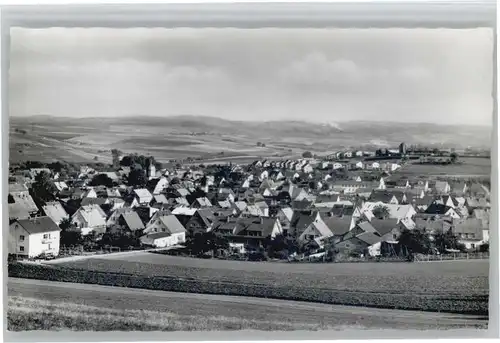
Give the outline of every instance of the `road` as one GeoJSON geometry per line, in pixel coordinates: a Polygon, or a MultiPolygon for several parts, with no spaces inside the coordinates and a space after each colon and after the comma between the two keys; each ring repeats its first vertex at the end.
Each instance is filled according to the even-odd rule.
{"type": "Polygon", "coordinates": [[[326,325],[359,326],[370,328],[425,329],[447,329],[473,327],[485,327],[487,323],[487,318],[475,316],[396,310],[364,308],[360,307],[321,304],[260,298],[168,292],[84,284],[55,282],[39,280],[8,278],[8,296],[19,296],[57,302],[61,301],[122,310],[135,309],[146,309],[152,311],[167,311],[182,315],[203,315],[212,316],[216,314],[221,316],[242,318],[250,320],[255,319],[273,321],[283,321],[299,323],[322,323],[326,325]]]}

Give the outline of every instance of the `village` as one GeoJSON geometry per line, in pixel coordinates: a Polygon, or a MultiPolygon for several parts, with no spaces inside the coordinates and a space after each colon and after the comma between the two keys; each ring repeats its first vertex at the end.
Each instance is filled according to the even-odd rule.
{"type": "MultiPolygon", "coordinates": [[[[477,181],[437,179],[425,176],[407,177],[399,172],[411,166],[406,145],[402,143],[398,149],[371,152],[343,151],[320,158],[309,153],[296,160],[259,160],[247,165],[234,164],[186,166],[179,163],[165,166],[148,156],[113,153],[113,164],[96,166],[68,164],[57,162],[49,164],[30,162],[10,166],[9,189],[9,257],[16,259],[50,259],[74,255],[146,249],[153,249],[164,253],[198,257],[260,261],[269,260],[299,261],[304,260],[337,261],[347,256],[368,259],[387,257],[410,259],[414,254],[443,255],[460,252],[488,252],[490,204],[488,185],[477,181]]],[[[452,152],[445,163],[456,163],[457,155],[452,152]]]]}

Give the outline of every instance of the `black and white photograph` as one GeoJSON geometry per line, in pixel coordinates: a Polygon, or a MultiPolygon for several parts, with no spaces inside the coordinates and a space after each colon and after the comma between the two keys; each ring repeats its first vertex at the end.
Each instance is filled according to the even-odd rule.
{"type": "Polygon", "coordinates": [[[8,168],[3,196],[8,199],[4,223],[7,330],[13,332],[37,331],[227,331],[418,330],[487,330],[490,313],[490,238],[499,235],[491,220],[498,208],[492,184],[492,159],[494,155],[496,32],[489,26],[348,25],[344,16],[341,25],[274,25],[167,25],[93,25],[14,25],[8,28],[8,69],[2,73],[8,88],[8,128],[8,168]]]}

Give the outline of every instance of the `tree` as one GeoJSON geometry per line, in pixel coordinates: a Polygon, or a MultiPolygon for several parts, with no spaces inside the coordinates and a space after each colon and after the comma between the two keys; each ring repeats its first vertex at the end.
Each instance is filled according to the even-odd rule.
{"type": "Polygon", "coordinates": [[[130,186],[143,187],[147,184],[148,179],[144,170],[140,169],[135,169],[131,170],[128,176],[128,185],[130,186]]]}
{"type": "Polygon", "coordinates": [[[58,161],[48,164],[47,167],[51,170],[57,172],[61,172],[62,170],[67,168],[68,166],[58,161]]]}
{"type": "Polygon", "coordinates": [[[465,250],[463,245],[459,242],[459,238],[453,232],[451,228],[445,232],[441,232],[435,235],[434,236],[434,247],[441,253],[445,253],[447,248],[448,249],[465,250]]]}
{"type": "Polygon", "coordinates": [[[479,249],[480,252],[489,252],[489,243],[484,243],[486,244],[482,244],[479,249]]]}
{"type": "Polygon", "coordinates": [[[117,149],[113,149],[111,150],[112,158],[112,163],[114,168],[117,168],[120,164],[120,160],[119,158],[122,152],[117,149]]]}
{"type": "Polygon", "coordinates": [[[39,201],[43,203],[54,200],[55,199],[54,195],[57,191],[55,185],[51,182],[50,175],[45,172],[41,172],[35,176],[35,181],[32,185],[31,190],[31,195],[39,201]]]}
{"type": "Polygon", "coordinates": [[[127,231],[121,227],[117,226],[111,228],[111,231],[104,233],[100,243],[102,247],[107,245],[110,246],[118,247],[122,249],[127,249],[131,247],[137,247],[141,245],[139,237],[133,232],[127,231]]]}
{"type": "Polygon", "coordinates": [[[402,231],[398,241],[399,248],[403,251],[407,251],[411,255],[417,253],[428,254],[431,250],[431,242],[427,233],[423,230],[408,230],[406,229],[402,231]]]}
{"type": "Polygon", "coordinates": [[[80,231],[77,230],[72,223],[70,217],[63,219],[59,225],[61,230],[60,235],[60,245],[69,247],[81,245],[83,242],[83,238],[80,231]]]}
{"type": "Polygon", "coordinates": [[[94,156],[93,160],[97,161],[98,160],[98,156],[94,156]]]}
{"type": "Polygon", "coordinates": [[[450,159],[451,163],[456,163],[458,159],[458,157],[457,153],[453,152],[450,155],[450,159]]]}
{"type": "Polygon", "coordinates": [[[102,186],[111,187],[113,186],[113,182],[112,179],[105,174],[96,174],[92,179],[89,184],[91,186],[102,186]]]}
{"type": "Polygon", "coordinates": [[[390,214],[389,208],[383,205],[378,205],[376,206],[375,206],[372,212],[375,217],[381,219],[389,218],[390,214]]]}
{"type": "Polygon", "coordinates": [[[305,151],[304,153],[303,151],[302,157],[305,158],[312,158],[313,156],[313,154],[309,151],[305,151]]]}

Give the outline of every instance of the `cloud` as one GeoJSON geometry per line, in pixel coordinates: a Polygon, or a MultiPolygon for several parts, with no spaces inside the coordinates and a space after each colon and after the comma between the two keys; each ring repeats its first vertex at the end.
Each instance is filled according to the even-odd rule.
{"type": "Polygon", "coordinates": [[[152,115],[200,114],[231,118],[267,120],[281,118],[317,120],[368,119],[374,116],[388,120],[410,120],[457,122],[490,122],[492,107],[492,30],[400,29],[277,29],[268,28],[247,30],[231,28],[209,29],[156,29],[54,28],[50,29],[16,29],[11,31],[11,40],[9,104],[12,115],[30,115],[40,113],[70,116],[98,115],[115,116],[137,113],[152,115]]]}
{"type": "Polygon", "coordinates": [[[341,59],[328,59],[325,54],[319,52],[315,52],[305,56],[301,59],[293,62],[277,71],[279,76],[285,83],[291,83],[298,87],[315,92],[322,88],[326,93],[333,90],[341,93],[362,92],[368,91],[373,92],[395,91],[404,87],[409,87],[413,89],[417,86],[432,84],[435,80],[431,71],[421,66],[415,66],[388,68],[372,68],[360,65],[351,60],[341,59]]]}

